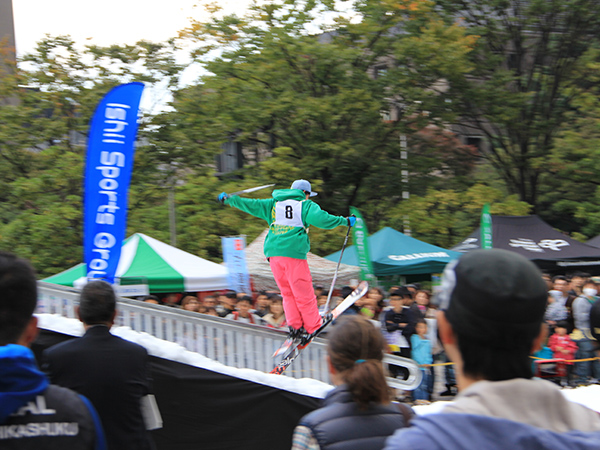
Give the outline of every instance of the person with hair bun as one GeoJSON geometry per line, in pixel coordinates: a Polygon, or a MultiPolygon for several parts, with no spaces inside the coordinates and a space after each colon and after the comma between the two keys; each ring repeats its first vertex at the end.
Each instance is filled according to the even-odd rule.
{"type": "Polygon", "coordinates": [[[382,361],[386,342],[380,331],[367,319],[361,316],[347,316],[340,319],[329,333],[327,352],[327,359],[331,380],[336,388],[329,392],[323,402],[323,407],[304,416],[300,421],[294,432],[292,450],[323,450],[335,448],[341,450],[367,449],[372,450],[383,449],[386,439],[398,429],[407,426],[407,420],[413,413],[407,405],[391,404],[390,391],[386,383],[382,361]]]}

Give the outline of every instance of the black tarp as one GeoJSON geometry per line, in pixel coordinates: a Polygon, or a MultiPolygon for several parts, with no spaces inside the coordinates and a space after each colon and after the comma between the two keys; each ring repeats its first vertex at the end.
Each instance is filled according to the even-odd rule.
{"type": "MultiPolygon", "coordinates": [[[[583,270],[595,272],[600,272],[600,249],[577,241],[554,229],[535,215],[530,216],[492,216],[492,235],[493,247],[513,251],[522,255],[533,261],[543,270],[558,271],[572,271],[583,270]]],[[[478,228],[459,244],[451,249],[452,250],[464,253],[481,248],[480,239],[480,229],[478,228]]]]}
{"type": "MultiPolygon", "coordinates": [[[[301,417],[319,406],[321,400],[211,371],[157,357],[151,357],[151,372],[154,392],[163,420],[163,429],[151,431],[158,450],[218,450],[233,449],[256,450],[290,450],[293,430],[301,417]]],[[[38,359],[45,348],[73,337],[42,329],[32,348],[38,359]]]]}

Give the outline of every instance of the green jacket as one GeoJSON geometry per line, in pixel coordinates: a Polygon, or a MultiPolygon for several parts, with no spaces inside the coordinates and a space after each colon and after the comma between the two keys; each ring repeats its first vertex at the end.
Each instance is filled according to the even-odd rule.
{"type": "Polygon", "coordinates": [[[306,199],[305,194],[298,189],[273,190],[272,199],[250,199],[237,196],[231,196],[225,200],[225,204],[237,208],[254,216],[265,220],[269,225],[269,231],[265,239],[264,248],[264,253],[267,258],[274,256],[282,256],[305,260],[310,248],[310,243],[308,235],[308,227],[312,225],[324,229],[332,229],[348,223],[347,218],[342,216],[334,216],[322,210],[318,204],[306,199]]]}

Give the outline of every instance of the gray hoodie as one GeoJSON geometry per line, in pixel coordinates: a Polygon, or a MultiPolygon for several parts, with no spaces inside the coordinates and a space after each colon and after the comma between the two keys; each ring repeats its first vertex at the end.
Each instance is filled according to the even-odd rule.
{"type": "Polygon", "coordinates": [[[464,450],[468,449],[503,450],[600,450],[600,415],[586,407],[567,401],[558,388],[548,381],[538,380],[515,379],[501,382],[480,381],[461,392],[456,401],[446,407],[441,412],[414,418],[410,427],[399,430],[387,440],[385,450],[464,450]]]}

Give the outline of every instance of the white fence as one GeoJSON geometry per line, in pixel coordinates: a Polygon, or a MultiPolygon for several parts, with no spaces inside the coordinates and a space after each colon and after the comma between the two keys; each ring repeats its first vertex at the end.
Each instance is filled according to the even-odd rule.
{"type": "MultiPolygon", "coordinates": [[[[287,334],[283,331],[255,325],[241,323],[222,318],[119,297],[117,325],[127,326],[136,331],[147,333],[161,339],[177,343],[189,350],[200,354],[226,365],[238,368],[248,368],[266,372],[270,372],[280,360],[271,356],[284,340],[287,334]]],[[[36,313],[58,314],[65,317],[75,318],[75,307],[78,302],[79,291],[44,282],[38,282],[39,297],[36,313]]],[[[326,382],[330,382],[325,359],[325,339],[317,338],[284,373],[295,378],[311,378],[326,382]]],[[[388,378],[388,385],[402,389],[414,389],[420,384],[421,372],[418,366],[412,360],[386,354],[385,363],[405,367],[409,370],[408,380],[388,378]]]]}

